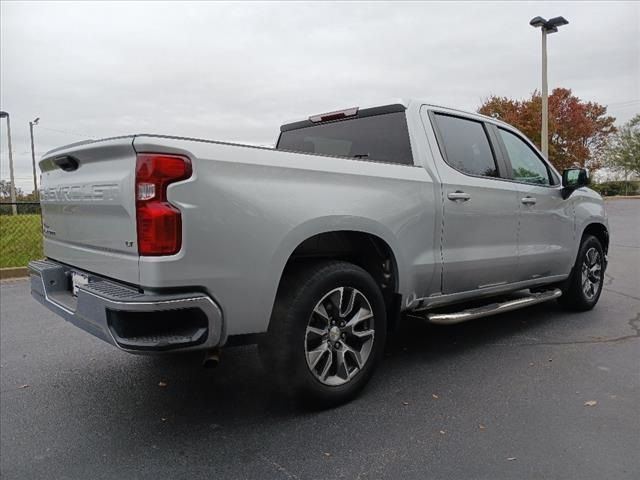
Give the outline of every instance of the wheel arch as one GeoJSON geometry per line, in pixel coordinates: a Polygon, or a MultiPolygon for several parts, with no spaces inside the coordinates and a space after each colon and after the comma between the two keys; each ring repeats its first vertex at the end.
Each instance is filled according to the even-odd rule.
{"type": "Polygon", "coordinates": [[[395,236],[383,226],[376,222],[372,225],[368,220],[351,217],[347,221],[330,222],[336,228],[327,228],[324,221],[325,228],[309,228],[309,225],[301,226],[289,235],[295,239],[288,238],[286,252],[281,258],[275,299],[286,274],[300,262],[331,259],[347,261],[359,266],[369,273],[380,287],[387,307],[388,317],[388,325],[393,329],[402,304],[401,296],[404,266],[395,248],[395,236]]]}
{"type": "Polygon", "coordinates": [[[592,235],[597,238],[600,242],[606,255],[608,253],[609,243],[609,232],[607,226],[600,222],[592,222],[587,225],[583,230],[580,241],[582,244],[582,241],[586,235],[592,235]]]}
{"type": "Polygon", "coordinates": [[[289,256],[284,270],[297,262],[318,259],[334,259],[348,261],[359,266],[372,275],[383,291],[388,291],[396,294],[398,290],[398,266],[396,257],[391,247],[385,240],[378,236],[368,232],[349,230],[340,230],[321,233],[311,236],[300,243],[289,256]]]}

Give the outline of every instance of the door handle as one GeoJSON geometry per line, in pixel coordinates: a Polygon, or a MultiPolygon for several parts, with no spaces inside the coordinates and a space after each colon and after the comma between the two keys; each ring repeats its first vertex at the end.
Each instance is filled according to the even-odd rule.
{"type": "Polygon", "coordinates": [[[466,201],[470,199],[471,198],[470,194],[468,194],[462,191],[458,191],[454,192],[448,193],[447,198],[453,201],[466,201]]]}
{"type": "Polygon", "coordinates": [[[537,201],[536,198],[527,196],[521,199],[521,203],[527,205],[535,205],[537,201]]]}

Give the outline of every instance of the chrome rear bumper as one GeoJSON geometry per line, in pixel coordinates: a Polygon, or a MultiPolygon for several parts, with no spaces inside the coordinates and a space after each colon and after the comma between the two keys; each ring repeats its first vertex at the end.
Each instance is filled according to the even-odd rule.
{"type": "Polygon", "coordinates": [[[208,349],[219,345],[224,336],[221,310],[209,296],[199,292],[170,294],[141,292],[136,288],[49,260],[42,260],[29,263],[32,296],[45,306],[73,324],[101,339],[131,353],[146,353],[208,349]],[[87,285],[77,285],[77,296],[72,293],[72,272],[79,272],[88,279],[87,285]]]}

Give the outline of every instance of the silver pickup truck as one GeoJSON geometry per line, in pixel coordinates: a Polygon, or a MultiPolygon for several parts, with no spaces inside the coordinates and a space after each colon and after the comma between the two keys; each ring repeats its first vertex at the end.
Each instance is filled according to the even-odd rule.
{"type": "Polygon", "coordinates": [[[603,199],[588,187],[587,171],[573,168],[560,175],[519,131],[495,119],[411,100],[368,108],[354,108],[318,115],[282,126],[275,149],[190,138],[142,134],[74,144],[48,152],[40,162],[45,260],[30,263],[32,295],[45,306],[86,331],[132,354],[202,350],[208,362],[215,362],[221,347],[255,343],[266,369],[288,393],[323,406],[348,401],[366,384],[383,352],[387,331],[408,315],[439,324],[451,324],[555,299],[575,310],[593,309],[601,293],[609,239],[603,199]]]}

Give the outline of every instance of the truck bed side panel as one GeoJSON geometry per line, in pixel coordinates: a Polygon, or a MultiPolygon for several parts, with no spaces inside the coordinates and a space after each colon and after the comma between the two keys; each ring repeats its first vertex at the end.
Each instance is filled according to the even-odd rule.
{"type": "Polygon", "coordinates": [[[379,163],[183,139],[144,136],[135,138],[134,147],[139,152],[159,151],[188,155],[192,160],[194,174],[190,180],[169,186],[168,199],[182,210],[184,227],[183,247],[180,253],[171,257],[140,257],[140,284],[146,288],[202,286],[222,308],[228,335],[266,331],[281,274],[289,256],[300,243],[313,235],[330,231],[347,230],[369,232],[385,240],[395,253],[400,277],[400,290],[406,299],[423,296],[435,284],[439,288],[439,249],[434,241],[435,221],[436,198],[431,178],[422,167],[379,163]]]}

